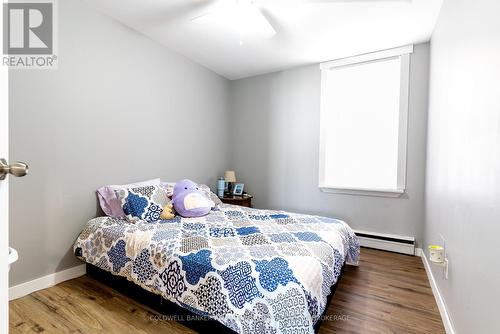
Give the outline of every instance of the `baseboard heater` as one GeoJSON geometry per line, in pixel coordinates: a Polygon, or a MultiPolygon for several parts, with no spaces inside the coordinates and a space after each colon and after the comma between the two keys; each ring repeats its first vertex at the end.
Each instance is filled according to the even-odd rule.
{"type": "Polygon", "coordinates": [[[397,235],[380,233],[355,230],[355,233],[358,237],[361,246],[366,247],[383,250],[411,255],[415,255],[415,238],[413,237],[401,236],[397,235]]]}

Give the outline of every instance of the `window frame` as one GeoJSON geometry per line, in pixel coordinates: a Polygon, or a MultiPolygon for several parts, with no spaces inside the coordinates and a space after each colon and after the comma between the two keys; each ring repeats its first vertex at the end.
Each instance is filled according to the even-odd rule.
{"type": "Polygon", "coordinates": [[[319,187],[321,191],[329,193],[386,197],[401,197],[406,191],[407,148],[408,138],[408,117],[409,105],[410,55],[413,51],[413,45],[400,47],[331,61],[320,64],[321,76],[320,128],[319,170],[319,187]],[[340,188],[330,185],[325,184],[325,178],[326,142],[327,124],[321,120],[325,119],[326,107],[324,107],[327,93],[325,92],[326,88],[324,71],[334,68],[355,65],[365,63],[374,62],[391,58],[399,58],[401,67],[400,76],[400,94],[399,117],[398,144],[397,188],[393,189],[350,188],[340,188]]]}

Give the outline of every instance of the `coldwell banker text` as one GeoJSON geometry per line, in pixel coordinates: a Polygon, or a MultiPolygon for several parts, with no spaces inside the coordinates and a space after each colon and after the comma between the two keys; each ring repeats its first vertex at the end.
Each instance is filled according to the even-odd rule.
{"type": "Polygon", "coordinates": [[[55,3],[52,1],[44,1],[22,2],[12,1],[3,4],[3,51],[2,66],[7,66],[11,68],[28,69],[52,69],[57,68],[57,62],[58,58],[55,51],[57,49],[55,3]]]}

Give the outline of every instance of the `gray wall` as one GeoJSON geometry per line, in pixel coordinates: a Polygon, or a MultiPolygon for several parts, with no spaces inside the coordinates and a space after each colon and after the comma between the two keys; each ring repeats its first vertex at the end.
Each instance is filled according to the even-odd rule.
{"type": "Polygon", "coordinates": [[[87,220],[96,215],[95,189],[104,184],[123,183],[157,177],[173,180],[188,176],[198,181],[214,184],[217,176],[227,167],[227,139],[225,135],[227,124],[228,81],[120,24],[87,8],[77,0],[59,1],[59,69],[50,71],[40,70],[10,70],[10,159],[27,161],[31,168],[30,174],[22,179],[11,179],[10,244],[19,251],[20,259],[12,268],[10,274],[10,286],[79,264],[71,252],[72,243],[87,220]]]}
{"type": "Polygon", "coordinates": [[[431,43],[431,61],[428,148],[426,191],[426,214],[425,243],[442,244],[441,235],[446,241],[446,248],[450,264],[448,281],[443,280],[441,270],[434,268],[434,274],[451,316],[457,333],[499,333],[500,289],[498,285],[500,281],[499,237],[500,233],[500,21],[500,2],[492,0],[467,1],[463,0],[445,0],[431,43]]]}
{"type": "Polygon", "coordinates": [[[424,211],[423,207],[428,85],[428,44],[415,45],[411,60],[408,158],[407,177],[407,193],[400,199],[323,193],[318,189],[319,139],[320,74],[319,65],[303,67],[231,82],[231,141],[230,154],[231,167],[236,170],[238,179],[246,184],[246,190],[255,195],[254,202],[257,207],[273,208],[338,217],[346,220],[354,229],[414,236],[420,241],[422,237],[424,211]]]}

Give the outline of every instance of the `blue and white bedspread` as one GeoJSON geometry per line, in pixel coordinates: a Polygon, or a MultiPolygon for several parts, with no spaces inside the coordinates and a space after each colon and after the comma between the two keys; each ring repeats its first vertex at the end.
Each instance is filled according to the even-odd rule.
{"type": "Polygon", "coordinates": [[[250,209],[237,206],[221,204],[219,209],[202,218],[177,218],[150,223],[140,221],[134,224],[120,219],[101,217],[90,220],[74,244],[75,252],[82,260],[117,275],[122,276],[146,289],[198,314],[213,318],[239,333],[312,333],[314,325],[324,311],[331,286],[336,283],[343,263],[356,264],[358,260],[359,246],[357,238],[347,224],[336,219],[277,211],[250,209]]]}

